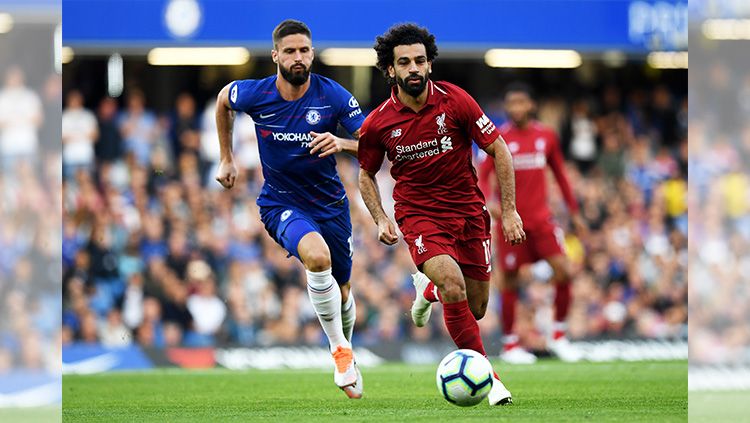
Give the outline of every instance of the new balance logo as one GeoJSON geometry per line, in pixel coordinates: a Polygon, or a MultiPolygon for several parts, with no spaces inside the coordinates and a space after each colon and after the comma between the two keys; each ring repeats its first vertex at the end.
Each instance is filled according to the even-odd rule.
{"type": "Polygon", "coordinates": [[[398,129],[393,130],[391,134],[391,138],[395,138],[401,136],[402,132],[402,131],[400,128],[398,129]]]}
{"type": "Polygon", "coordinates": [[[415,243],[414,243],[417,248],[417,252],[418,254],[422,254],[426,252],[427,251],[424,245],[422,235],[418,235],[420,236],[415,240],[415,243]]]}

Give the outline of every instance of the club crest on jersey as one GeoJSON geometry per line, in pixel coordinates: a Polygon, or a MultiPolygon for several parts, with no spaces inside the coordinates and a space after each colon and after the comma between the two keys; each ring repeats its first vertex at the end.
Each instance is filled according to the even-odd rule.
{"type": "Polygon", "coordinates": [[[438,126],[438,127],[437,131],[439,135],[446,134],[447,130],[445,122],[446,116],[445,112],[444,112],[440,115],[436,116],[436,122],[438,126]]]}
{"type": "Polygon", "coordinates": [[[537,151],[542,151],[545,149],[546,143],[545,139],[543,138],[538,138],[535,142],[535,147],[537,151]]]}
{"type": "Polygon", "coordinates": [[[507,144],[508,146],[508,148],[511,153],[515,153],[519,151],[520,147],[519,143],[515,141],[511,141],[507,144]]]}
{"type": "Polygon", "coordinates": [[[414,243],[417,248],[417,252],[418,254],[422,254],[426,252],[427,251],[424,245],[423,240],[423,236],[420,234],[418,238],[417,237],[414,243]]]}
{"type": "Polygon", "coordinates": [[[315,125],[320,122],[321,118],[321,114],[317,110],[311,109],[306,114],[305,118],[308,124],[313,125],[315,125]]]}

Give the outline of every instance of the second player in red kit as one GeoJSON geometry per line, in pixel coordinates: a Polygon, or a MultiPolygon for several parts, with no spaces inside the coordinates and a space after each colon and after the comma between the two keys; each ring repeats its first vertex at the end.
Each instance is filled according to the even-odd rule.
{"type": "MultiPolygon", "coordinates": [[[[411,312],[416,326],[423,326],[429,318],[432,302],[442,301],[445,326],[458,347],[472,349],[486,356],[476,319],[482,319],[487,306],[491,269],[490,220],[472,163],[472,139],[492,157],[497,165],[498,182],[503,192],[502,219],[505,239],[515,245],[525,239],[520,217],[516,211],[511,156],[493,124],[470,95],[460,88],[447,82],[433,82],[429,78],[437,51],[434,37],[425,29],[412,24],[401,24],[393,27],[377,39],[375,47],[378,57],[378,66],[393,85],[390,97],[373,110],[362,125],[358,154],[360,165],[360,188],[363,199],[378,227],[380,241],[391,246],[399,240],[394,225],[383,209],[375,176],[387,156],[392,165],[391,174],[396,182],[394,190],[395,216],[415,264],[430,279],[415,277],[416,298],[411,312]]],[[[512,403],[511,395],[496,375],[488,398],[491,405],[512,403]]]]}
{"type": "MultiPolygon", "coordinates": [[[[546,168],[550,168],[559,186],[575,227],[581,234],[585,228],[564,169],[563,157],[557,136],[554,131],[530,117],[534,107],[530,87],[522,83],[513,83],[506,88],[505,107],[510,121],[500,127],[499,131],[505,140],[512,155],[515,172],[516,190],[518,194],[517,209],[523,219],[528,241],[519,245],[498,242],[499,264],[503,272],[501,292],[502,302],[502,320],[504,348],[501,358],[508,362],[519,364],[529,364],[536,361],[536,357],[521,348],[514,326],[516,303],[518,299],[518,272],[520,267],[544,259],[550,264],[553,274],[552,279],[555,289],[553,330],[548,347],[564,361],[577,361],[581,354],[568,343],[566,336],[566,321],[571,301],[571,278],[568,259],[565,252],[563,231],[555,222],[547,201],[546,168]]],[[[501,195],[493,186],[494,162],[487,160],[480,165],[481,184],[489,199],[489,208],[493,211],[492,198],[501,195]]]]}

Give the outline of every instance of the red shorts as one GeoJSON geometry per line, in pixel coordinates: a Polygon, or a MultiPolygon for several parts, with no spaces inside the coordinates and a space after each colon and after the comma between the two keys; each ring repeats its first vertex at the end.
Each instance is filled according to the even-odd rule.
{"type": "Polygon", "coordinates": [[[488,212],[484,210],[482,214],[467,218],[456,218],[434,217],[422,215],[411,215],[401,218],[398,222],[399,227],[409,248],[410,253],[416,266],[421,270],[423,263],[433,257],[445,254],[451,256],[458,264],[464,276],[473,279],[483,281],[489,281],[491,272],[491,224],[488,212]]]}
{"type": "Polygon", "coordinates": [[[551,219],[524,229],[527,238],[524,243],[517,245],[512,245],[504,241],[502,229],[499,225],[496,228],[497,244],[499,247],[500,265],[503,270],[508,271],[515,271],[525,264],[533,263],[539,260],[551,257],[558,255],[565,254],[564,235],[562,229],[558,226],[551,219]]]}

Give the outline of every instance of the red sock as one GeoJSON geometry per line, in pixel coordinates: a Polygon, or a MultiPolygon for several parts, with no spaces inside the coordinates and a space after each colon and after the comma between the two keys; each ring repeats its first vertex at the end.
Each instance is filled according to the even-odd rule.
{"type": "Polygon", "coordinates": [[[502,326],[503,334],[507,336],[513,334],[513,327],[515,319],[516,308],[516,304],[518,300],[518,294],[517,290],[502,290],[501,294],[502,306],[502,326]]]}
{"type": "MultiPolygon", "coordinates": [[[[554,317],[555,322],[566,323],[571,301],[571,285],[570,281],[565,281],[556,285],[555,286],[555,295],[554,302],[555,306],[554,317]]],[[[556,329],[553,334],[553,339],[558,339],[566,334],[564,330],[556,329]]]]}
{"type": "Polygon", "coordinates": [[[457,347],[461,349],[470,349],[486,356],[479,330],[478,325],[468,305],[468,300],[464,300],[456,303],[443,304],[443,317],[448,331],[457,347]]]}
{"type": "Polygon", "coordinates": [[[432,281],[430,281],[425,289],[423,294],[426,299],[430,302],[436,302],[440,301],[442,303],[441,295],[438,288],[434,285],[432,281]]]}

